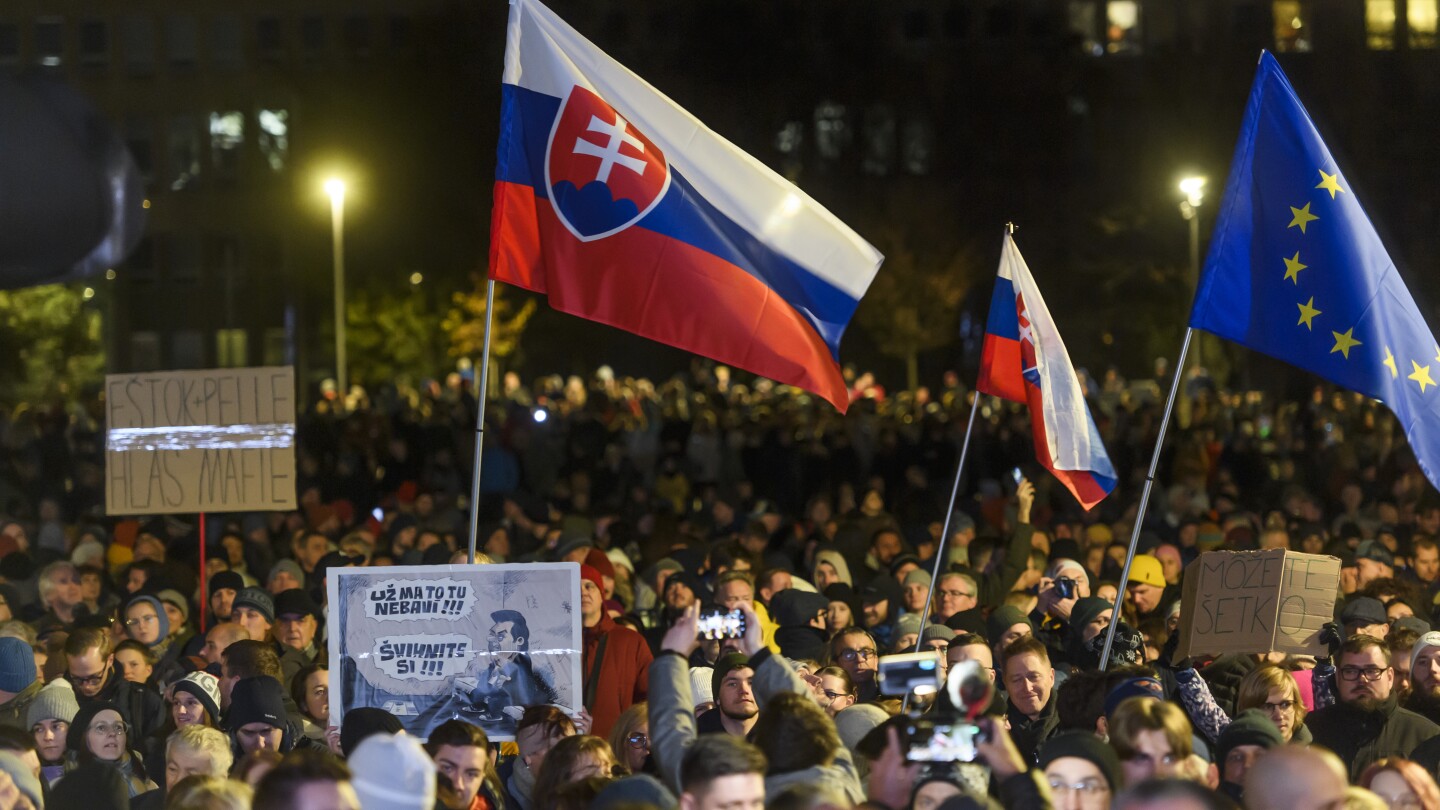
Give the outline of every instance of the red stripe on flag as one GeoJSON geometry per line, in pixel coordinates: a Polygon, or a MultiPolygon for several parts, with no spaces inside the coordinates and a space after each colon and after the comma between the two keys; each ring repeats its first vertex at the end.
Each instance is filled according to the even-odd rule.
{"type": "Polygon", "coordinates": [[[816,393],[844,412],[849,404],[848,392],[839,367],[821,337],[804,317],[757,279],[732,264],[692,246],[635,226],[594,242],[581,242],[559,223],[548,201],[538,201],[529,187],[497,181],[491,239],[491,278],[546,294],[554,309],[631,332],[816,393]]]}
{"type": "Polygon", "coordinates": [[[1032,428],[1032,434],[1037,460],[1059,480],[1068,489],[1087,511],[1107,496],[1108,492],[1101,488],[1089,471],[1073,471],[1057,469],[1049,452],[1048,437],[1043,414],[1044,398],[1040,389],[1032,385],[1026,385],[1032,428]]]}
{"type": "Polygon", "coordinates": [[[1019,341],[1002,337],[988,332],[983,341],[980,372],[975,386],[981,392],[1019,403],[1028,402],[1022,371],[1021,349],[1019,341]]]}

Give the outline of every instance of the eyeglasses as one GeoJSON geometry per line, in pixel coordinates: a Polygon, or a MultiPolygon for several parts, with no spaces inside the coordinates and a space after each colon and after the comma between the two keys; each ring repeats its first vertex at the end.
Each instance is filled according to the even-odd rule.
{"type": "Polygon", "coordinates": [[[925,649],[936,651],[942,655],[948,654],[949,645],[950,646],[948,642],[943,642],[935,643],[931,642],[925,649]]]}
{"type": "Polygon", "coordinates": [[[128,724],[122,721],[118,723],[99,723],[91,726],[87,731],[97,733],[103,736],[124,736],[128,730],[128,724]]]}
{"type": "Polygon", "coordinates": [[[106,672],[102,672],[86,676],[77,676],[67,673],[67,678],[74,686],[97,686],[101,684],[105,678],[106,672]]]}
{"type": "Polygon", "coordinates": [[[1073,784],[1068,784],[1057,778],[1050,778],[1049,783],[1052,793],[1058,798],[1068,793],[1076,793],[1086,796],[1098,797],[1111,792],[1108,784],[1101,779],[1089,778],[1073,784]]]}
{"type": "Polygon", "coordinates": [[[638,749],[645,749],[649,747],[649,740],[648,735],[640,733],[634,733],[626,738],[626,742],[631,748],[638,749]]]}
{"type": "Polygon", "coordinates": [[[1284,712],[1290,711],[1295,705],[1295,701],[1289,700],[1283,700],[1275,703],[1268,702],[1263,704],[1263,708],[1269,713],[1284,712]]]}
{"type": "Polygon", "coordinates": [[[849,696],[848,693],[832,691],[828,689],[821,690],[826,697],[826,698],[832,702],[840,698],[849,696]]]}
{"type": "Polygon", "coordinates": [[[939,593],[942,597],[959,598],[975,598],[976,594],[960,590],[940,590],[939,593]]]}
{"type": "Polygon", "coordinates": [[[853,663],[859,660],[868,660],[874,658],[877,652],[875,648],[864,648],[859,650],[844,650],[839,655],[840,660],[847,663],[853,663]]]}
{"type": "Polygon", "coordinates": [[[1353,682],[1362,679],[1368,682],[1375,682],[1385,673],[1391,669],[1390,667],[1381,667],[1371,666],[1362,668],[1354,666],[1344,666],[1339,669],[1339,676],[1344,680],[1353,682]]]}

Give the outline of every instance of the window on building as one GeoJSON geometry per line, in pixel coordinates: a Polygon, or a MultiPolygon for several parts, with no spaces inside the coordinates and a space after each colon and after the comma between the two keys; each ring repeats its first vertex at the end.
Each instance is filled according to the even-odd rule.
{"type": "Polygon", "coordinates": [[[177,115],[170,119],[168,138],[169,170],[169,187],[173,190],[193,189],[198,186],[201,173],[201,147],[199,126],[194,116],[188,115],[177,115]]]}
{"type": "Polygon", "coordinates": [[[143,116],[130,116],[125,119],[124,128],[127,147],[138,170],[147,186],[154,182],[154,134],[151,118],[143,116]]]}
{"type": "Polygon", "coordinates": [[[204,335],[199,330],[177,330],[171,334],[171,368],[178,369],[185,369],[202,368],[206,366],[204,355],[204,335]]]}
{"type": "Polygon", "coordinates": [[[196,19],[190,15],[172,14],[165,17],[165,43],[167,59],[171,66],[178,69],[189,69],[194,67],[198,58],[198,39],[196,19]]]}
{"type": "Polygon", "coordinates": [[[81,23],[79,30],[79,58],[82,65],[91,67],[102,66],[108,62],[110,48],[108,26],[104,20],[88,20],[81,23]]]}
{"type": "Polygon", "coordinates": [[[217,178],[233,181],[238,175],[241,153],[244,141],[244,115],[239,111],[222,111],[211,113],[209,123],[211,162],[217,178]]]}
{"type": "Polygon", "coordinates": [[[281,21],[274,17],[261,17],[256,24],[256,49],[261,58],[272,60],[280,58],[283,54],[284,45],[281,21]]]}
{"type": "Polygon", "coordinates": [[[214,65],[222,69],[233,70],[242,68],[244,64],[244,56],[241,31],[241,22],[238,16],[230,14],[219,14],[211,22],[211,35],[209,45],[209,51],[214,65]]]}
{"type": "Polygon", "coordinates": [[[36,60],[39,65],[47,67],[58,67],[63,63],[64,42],[64,24],[62,18],[52,17],[42,17],[36,21],[34,32],[35,42],[36,60]]]}
{"type": "Polygon", "coordinates": [[[1082,52],[1096,56],[1103,55],[1104,49],[1097,35],[1099,29],[1096,4],[1090,0],[1072,0],[1068,6],[1068,26],[1070,33],[1079,40],[1082,52]]]}
{"type": "Polygon", "coordinates": [[[345,47],[348,53],[353,56],[364,56],[369,55],[371,48],[371,40],[370,21],[368,17],[361,15],[348,15],[343,22],[342,33],[345,47]]]}
{"type": "Polygon", "coordinates": [[[412,21],[409,16],[397,14],[390,17],[389,26],[390,48],[398,50],[409,49],[412,44],[412,21]]]}
{"type": "Polygon", "coordinates": [[[20,45],[19,26],[13,23],[0,23],[0,64],[13,65],[18,63],[20,54],[20,45]]]}
{"type": "Polygon", "coordinates": [[[240,368],[248,366],[248,335],[245,329],[236,328],[216,330],[216,360],[218,368],[240,368]]]}
{"type": "Polygon", "coordinates": [[[926,175],[933,169],[935,131],[927,119],[912,118],[906,122],[902,130],[901,143],[901,158],[903,169],[908,173],[914,175],[926,175]]]}
{"type": "Polygon", "coordinates": [[[846,120],[847,111],[844,105],[834,102],[827,101],[819,103],[815,110],[814,118],[817,150],[822,158],[829,160],[837,160],[849,145],[851,138],[851,132],[846,120]]]}
{"type": "Polygon", "coordinates": [[[1437,47],[1437,21],[1440,21],[1440,9],[1437,9],[1437,0],[1407,0],[1408,46],[1413,49],[1433,49],[1437,47]]]}
{"type": "Polygon", "coordinates": [[[1106,51],[1112,54],[1137,54],[1141,52],[1141,24],[1139,3],[1134,0],[1110,0],[1106,4],[1106,51]]]}
{"type": "Polygon", "coordinates": [[[260,109],[257,114],[256,120],[257,128],[257,143],[270,168],[276,172],[284,171],[288,158],[288,111],[284,109],[260,109]]]}
{"type": "Polygon", "coordinates": [[[325,33],[324,18],[317,16],[307,16],[302,18],[300,26],[300,34],[301,44],[306,56],[311,57],[317,56],[325,48],[325,33]]]}
{"type": "Polygon", "coordinates": [[[893,170],[896,148],[897,126],[893,110],[888,105],[878,104],[865,111],[862,136],[864,145],[864,152],[861,169],[864,173],[875,176],[886,176],[893,170]]]}
{"type": "Polygon", "coordinates": [[[1285,53],[1300,53],[1312,51],[1310,20],[1308,3],[1298,0],[1275,0],[1272,4],[1272,12],[1274,28],[1275,51],[1285,53]]]}
{"type": "MultiPolygon", "coordinates": [[[[1395,46],[1396,0],[1365,0],[1366,46],[1372,50],[1392,50],[1395,46]]],[[[1277,18],[1276,22],[1278,30],[1279,21],[1277,18]]]]}
{"type": "Polygon", "coordinates": [[[288,348],[288,342],[285,328],[279,327],[269,327],[264,330],[264,354],[263,361],[265,365],[270,366],[290,365],[292,362],[288,348]]]}
{"type": "Polygon", "coordinates": [[[151,331],[137,331],[130,334],[130,365],[132,370],[138,372],[156,371],[161,369],[160,342],[158,333],[151,331]]]}
{"type": "Polygon", "coordinates": [[[153,18],[143,15],[127,15],[121,19],[121,38],[126,69],[131,75],[148,75],[154,72],[156,54],[156,33],[153,18]]]}

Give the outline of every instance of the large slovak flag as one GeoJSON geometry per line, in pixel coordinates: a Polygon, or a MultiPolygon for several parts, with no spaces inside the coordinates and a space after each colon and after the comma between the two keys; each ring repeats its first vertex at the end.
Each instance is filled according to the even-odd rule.
{"type": "Polygon", "coordinates": [[[985,393],[1029,405],[1037,460],[1053,473],[1088,511],[1115,488],[1116,476],[1084,399],[1083,392],[1057,328],[1011,235],[1006,234],[988,318],[977,389],[985,393]]]}
{"type": "Polygon", "coordinates": [[[680,107],[587,41],[536,0],[511,0],[502,93],[502,116],[491,234],[490,278],[545,294],[555,309],[632,332],[814,392],[844,411],[849,401],[837,356],[842,334],[883,259],[877,250],[789,182],[713,132],[680,107]]]}

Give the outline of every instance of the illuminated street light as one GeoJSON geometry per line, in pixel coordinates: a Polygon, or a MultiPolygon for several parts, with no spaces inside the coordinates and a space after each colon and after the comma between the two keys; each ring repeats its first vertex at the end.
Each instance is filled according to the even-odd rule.
{"type": "MultiPolygon", "coordinates": [[[[1191,279],[1197,290],[1200,271],[1199,243],[1200,239],[1199,219],[1199,209],[1202,203],[1207,179],[1203,176],[1188,176],[1179,181],[1179,190],[1186,196],[1179,205],[1182,216],[1189,224],[1190,273],[1191,279]]],[[[1201,366],[1202,341],[1196,341],[1195,366],[1201,366]]]]}
{"type": "Polygon", "coordinates": [[[333,260],[337,395],[338,407],[343,408],[348,394],[348,382],[346,348],[343,227],[345,198],[347,187],[345,180],[332,176],[324,181],[324,191],[331,199],[332,223],[332,256],[333,260]]]}

